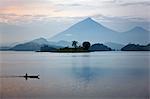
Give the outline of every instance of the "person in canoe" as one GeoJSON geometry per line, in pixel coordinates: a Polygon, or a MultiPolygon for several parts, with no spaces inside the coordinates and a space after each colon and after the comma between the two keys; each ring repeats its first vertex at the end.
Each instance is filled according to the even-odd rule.
{"type": "Polygon", "coordinates": [[[39,79],[39,75],[35,76],[28,76],[27,72],[24,77],[27,81],[28,78],[35,78],[39,79]]]}

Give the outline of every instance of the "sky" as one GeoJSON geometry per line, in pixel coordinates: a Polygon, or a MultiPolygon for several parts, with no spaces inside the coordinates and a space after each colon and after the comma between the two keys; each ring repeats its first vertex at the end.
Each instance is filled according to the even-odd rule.
{"type": "Polygon", "coordinates": [[[5,44],[19,42],[23,42],[31,40],[37,38],[42,37],[49,38],[66,29],[72,25],[88,17],[90,17],[96,21],[107,27],[120,32],[128,30],[136,26],[140,26],[148,30],[150,30],[150,0],[0,0],[0,38],[1,36],[0,44],[5,44]]]}

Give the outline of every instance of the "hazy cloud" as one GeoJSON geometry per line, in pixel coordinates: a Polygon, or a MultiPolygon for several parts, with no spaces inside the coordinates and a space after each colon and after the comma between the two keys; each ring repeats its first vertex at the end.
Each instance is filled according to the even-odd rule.
{"type": "Polygon", "coordinates": [[[95,14],[100,13],[104,15],[121,16],[125,16],[125,14],[127,14],[126,16],[131,16],[129,15],[135,16],[139,16],[139,14],[142,18],[145,14],[144,10],[147,9],[149,9],[150,1],[148,0],[95,0],[97,1],[91,0],[1,0],[0,3],[0,10],[1,14],[11,14],[24,15],[28,14],[33,15],[38,15],[40,14],[49,16],[54,17],[77,17],[90,16],[95,14]],[[133,7],[135,9],[140,9],[140,11],[133,14],[132,11],[133,7]],[[138,6],[139,4],[140,6],[140,7],[138,6]],[[124,12],[126,13],[122,13],[123,12],[124,12]]]}
{"type": "Polygon", "coordinates": [[[131,3],[122,3],[119,5],[124,6],[139,6],[137,5],[146,6],[150,6],[150,2],[133,2],[131,3]]]}
{"type": "Polygon", "coordinates": [[[92,16],[90,16],[96,19],[98,19],[104,21],[112,21],[125,22],[150,22],[150,20],[143,18],[137,16],[137,17],[121,16],[105,16],[101,14],[97,14],[92,16]]]}

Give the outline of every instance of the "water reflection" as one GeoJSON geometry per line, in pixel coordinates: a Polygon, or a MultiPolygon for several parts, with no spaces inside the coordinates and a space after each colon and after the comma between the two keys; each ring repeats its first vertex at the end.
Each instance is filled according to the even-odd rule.
{"type": "Polygon", "coordinates": [[[76,79],[81,80],[83,82],[89,82],[95,78],[97,74],[97,70],[94,68],[92,68],[90,62],[91,62],[90,59],[90,55],[87,55],[83,54],[85,55],[75,56],[73,54],[72,59],[72,70],[71,71],[74,77],[76,77],[76,79]]]}
{"type": "MultiPolygon", "coordinates": [[[[133,99],[148,99],[149,93],[148,94],[149,82],[149,66],[148,62],[149,56],[143,56],[143,51],[139,56],[139,53],[130,53],[128,54],[123,52],[107,53],[109,52],[99,53],[83,53],[85,54],[80,53],[62,54],[64,53],[58,54],[53,54],[43,53],[37,54],[31,53],[27,54],[23,52],[19,53],[15,52],[16,57],[14,59],[14,54],[3,54],[2,68],[0,75],[4,75],[6,72],[8,75],[17,74],[21,74],[26,71],[35,74],[40,74],[40,80],[33,80],[25,81],[23,77],[23,79],[19,78],[15,79],[16,78],[10,79],[12,78],[6,79],[0,78],[1,82],[0,87],[0,92],[1,98],[6,99],[20,99],[18,98],[27,99],[47,99],[51,98],[56,99],[82,99],[80,98],[89,99],[126,99],[124,98],[133,99]],[[110,56],[111,53],[111,58],[110,56]]],[[[26,75],[21,75],[24,76],[26,75]]]]}
{"type": "Polygon", "coordinates": [[[97,77],[98,73],[98,69],[96,68],[92,68],[88,66],[84,66],[86,67],[74,67],[72,68],[72,72],[74,76],[74,78],[75,76],[77,80],[78,79],[84,82],[89,82],[93,80],[97,77]]]}
{"type": "Polygon", "coordinates": [[[86,55],[84,54],[85,55],[73,56],[72,57],[72,68],[70,69],[71,73],[70,75],[72,76],[70,77],[74,79],[74,84],[72,88],[73,88],[73,92],[78,93],[80,94],[82,90],[82,92],[84,92],[90,89],[91,84],[93,84],[96,80],[99,74],[99,69],[97,67],[93,67],[91,63],[91,56],[87,54],[86,55]]]}

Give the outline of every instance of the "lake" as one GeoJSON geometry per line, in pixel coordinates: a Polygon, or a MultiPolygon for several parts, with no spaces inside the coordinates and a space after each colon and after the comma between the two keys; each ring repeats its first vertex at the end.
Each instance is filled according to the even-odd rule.
{"type": "Polygon", "coordinates": [[[65,53],[33,52],[22,52],[4,51],[0,53],[0,98],[3,99],[149,99],[150,79],[150,73],[149,75],[150,67],[150,52],[143,52],[145,51],[137,52],[123,52],[119,51],[103,52],[79,53],[65,53]],[[28,75],[39,75],[40,79],[27,78],[27,80],[22,77],[15,77],[18,76],[22,76],[26,74],[24,73],[28,73],[28,75]]]}

